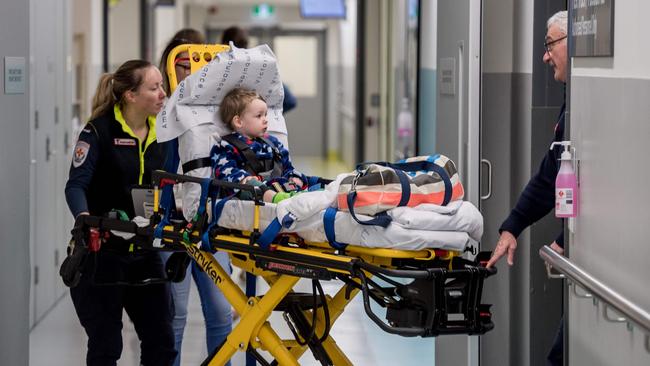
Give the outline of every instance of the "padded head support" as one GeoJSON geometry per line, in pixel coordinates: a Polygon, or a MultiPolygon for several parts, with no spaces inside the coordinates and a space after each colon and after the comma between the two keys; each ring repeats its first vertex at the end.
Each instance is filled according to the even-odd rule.
{"type": "MultiPolygon", "coordinates": [[[[223,97],[236,86],[254,90],[266,101],[268,108],[267,116],[269,123],[268,132],[275,136],[287,134],[286,124],[282,112],[284,93],[276,58],[268,45],[262,45],[249,49],[240,49],[231,44],[229,50],[217,53],[211,61],[197,68],[195,67],[205,60],[204,56],[194,64],[192,54],[202,55],[201,51],[195,51],[189,48],[192,73],[178,85],[157,117],[156,133],[159,143],[172,140],[195,126],[215,123],[220,136],[230,133],[230,129],[220,119],[218,110],[223,97]]],[[[210,52],[202,52],[211,56],[210,52]]],[[[175,70],[172,66],[168,70],[175,70]]],[[[170,58],[175,54],[171,52],[170,58]]]]}

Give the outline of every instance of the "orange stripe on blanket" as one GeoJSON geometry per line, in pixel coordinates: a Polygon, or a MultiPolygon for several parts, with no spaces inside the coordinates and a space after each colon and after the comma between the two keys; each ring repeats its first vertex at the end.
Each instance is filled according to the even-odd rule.
{"type": "Polygon", "coordinates": [[[441,205],[444,200],[444,192],[435,192],[437,193],[420,194],[412,193],[408,202],[406,206],[413,207],[423,203],[427,203],[432,204],[441,205]]]}
{"type": "MultiPolygon", "coordinates": [[[[396,207],[401,200],[402,196],[401,192],[357,192],[355,207],[378,206],[383,206],[396,207]]],[[[423,194],[412,193],[406,206],[413,207],[425,203],[441,205],[444,200],[444,192],[429,193],[423,194]]],[[[451,201],[461,199],[464,195],[464,190],[462,184],[455,184],[452,189],[452,194],[451,201]]],[[[339,209],[348,210],[347,198],[347,194],[338,194],[337,201],[339,209]]]]}
{"type": "MultiPolygon", "coordinates": [[[[402,196],[401,192],[367,192],[357,192],[357,195],[354,206],[356,207],[360,207],[378,205],[378,204],[396,206],[400,201],[402,196]]],[[[339,209],[348,209],[347,200],[347,194],[338,194],[338,205],[339,209]]]]}

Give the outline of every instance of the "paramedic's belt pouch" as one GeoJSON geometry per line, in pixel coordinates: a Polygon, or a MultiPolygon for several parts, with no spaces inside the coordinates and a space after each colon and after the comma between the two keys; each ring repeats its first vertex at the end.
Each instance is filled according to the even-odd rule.
{"type": "Polygon", "coordinates": [[[426,203],[445,206],[451,201],[463,199],[464,190],[455,165],[452,160],[442,155],[410,157],[397,163],[388,163],[382,162],[360,164],[355,171],[341,181],[337,197],[338,208],[353,213],[374,216],[393,208],[401,206],[407,206],[412,207],[426,203]]]}
{"type": "Polygon", "coordinates": [[[62,263],[60,267],[59,273],[65,285],[72,288],[77,286],[81,277],[81,270],[85,260],[88,251],[82,238],[79,242],[79,236],[77,239],[73,238],[69,242],[67,250],[67,256],[62,263]]]}

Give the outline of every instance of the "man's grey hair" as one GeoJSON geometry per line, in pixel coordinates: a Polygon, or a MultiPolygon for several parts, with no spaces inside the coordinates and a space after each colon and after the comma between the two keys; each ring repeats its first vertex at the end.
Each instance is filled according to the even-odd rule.
{"type": "Polygon", "coordinates": [[[547,29],[548,29],[553,25],[557,25],[563,34],[567,35],[568,30],[567,29],[567,23],[568,13],[565,9],[565,11],[560,11],[554,14],[548,19],[547,24],[547,29]]]}

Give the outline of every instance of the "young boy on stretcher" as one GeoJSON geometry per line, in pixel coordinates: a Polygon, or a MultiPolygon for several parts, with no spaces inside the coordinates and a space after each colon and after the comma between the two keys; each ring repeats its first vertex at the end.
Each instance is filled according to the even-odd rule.
{"type": "Polygon", "coordinates": [[[255,91],[242,88],[235,88],[226,94],[220,106],[219,113],[222,121],[230,126],[234,133],[222,136],[221,140],[213,147],[210,155],[215,167],[214,178],[235,183],[251,184],[260,187],[263,193],[263,201],[277,203],[294,195],[299,191],[306,188],[307,177],[295,169],[291,162],[288,151],[278,139],[266,133],[268,128],[267,113],[267,105],[263,98],[255,91]]]}

